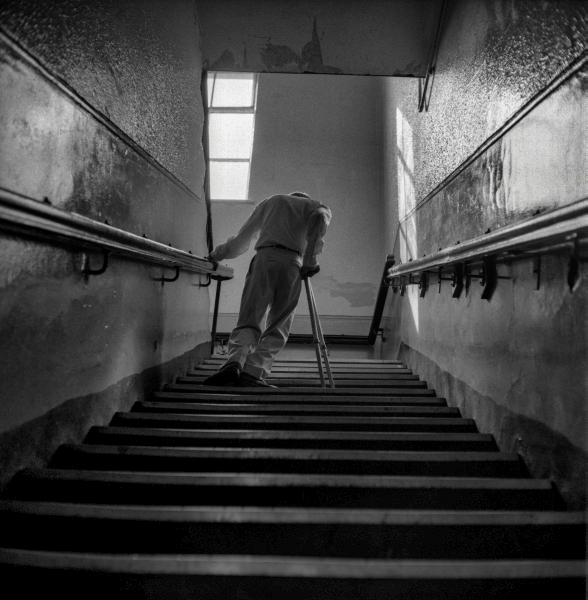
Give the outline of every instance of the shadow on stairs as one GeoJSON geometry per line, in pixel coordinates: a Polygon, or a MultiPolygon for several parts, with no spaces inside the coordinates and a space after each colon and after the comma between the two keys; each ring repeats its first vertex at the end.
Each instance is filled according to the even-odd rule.
{"type": "Polygon", "coordinates": [[[399,361],[332,359],[337,389],[320,389],[316,362],[302,359],[277,360],[270,381],[279,388],[223,388],[202,386],[202,382],[222,361],[213,358],[127,413],[116,413],[108,427],[93,427],[82,445],[62,445],[47,468],[21,470],[5,488],[0,506],[0,570],[5,590],[18,589],[19,597],[53,591],[63,598],[265,599],[270,598],[332,599],[513,598],[531,592],[584,599],[586,590],[586,534],[584,513],[567,512],[550,481],[531,479],[518,455],[499,452],[492,436],[479,433],[473,420],[464,418],[399,361]]]}

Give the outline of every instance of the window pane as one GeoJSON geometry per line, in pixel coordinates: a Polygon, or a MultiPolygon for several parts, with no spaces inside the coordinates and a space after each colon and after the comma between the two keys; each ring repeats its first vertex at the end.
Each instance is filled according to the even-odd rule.
{"type": "Polygon", "coordinates": [[[211,199],[218,200],[246,200],[248,191],[249,162],[220,162],[210,161],[210,189],[211,199]]]}
{"type": "Polygon", "coordinates": [[[220,113],[213,113],[209,115],[209,155],[211,159],[220,158],[240,158],[249,159],[251,155],[253,139],[254,114],[220,113]]]}
{"type": "Polygon", "coordinates": [[[217,72],[212,103],[212,107],[253,107],[254,77],[254,73],[235,73],[217,72]]]}

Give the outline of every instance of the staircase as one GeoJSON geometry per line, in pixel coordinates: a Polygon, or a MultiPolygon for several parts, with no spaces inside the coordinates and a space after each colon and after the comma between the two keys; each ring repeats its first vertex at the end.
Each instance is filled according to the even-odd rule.
{"type": "Polygon", "coordinates": [[[137,402],[130,413],[116,413],[108,427],[92,427],[83,444],[62,445],[47,468],[20,471],[4,490],[0,509],[0,572],[5,590],[19,589],[18,598],[52,592],[63,598],[282,599],[364,599],[519,598],[524,591],[584,599],[586,590],[586,530],[584,513],[566,512],[550,481],[531,479],[518,455],[499,452],[491,435],[479,433],[473,420],[464,418],[399,361],[332,360],[337,389],[321,389],[314,360],[277,360],[270,380],[279,389],[203,387],[202,381],[219,367],[220,359],[211,359],[146,402],[137,402]]]}

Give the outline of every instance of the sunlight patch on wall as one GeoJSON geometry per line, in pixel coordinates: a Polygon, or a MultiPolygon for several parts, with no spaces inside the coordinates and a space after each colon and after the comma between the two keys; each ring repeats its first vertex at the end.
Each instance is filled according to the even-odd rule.
{"type": "Polygon", "coordinates": [[[416,205],[414,182],[414,156],[412,128],[398,107],[396,117],[398,186],[398,197],[400,228],[400,259],[404,262],[417,256],[416,218],[414,214],[405,220],[407,215],[409,215],[416,205]]]}

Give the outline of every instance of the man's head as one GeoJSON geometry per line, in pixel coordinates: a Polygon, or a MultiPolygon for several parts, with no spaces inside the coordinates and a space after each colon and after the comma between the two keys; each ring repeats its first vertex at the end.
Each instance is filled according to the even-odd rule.
{"type": "Polygon", "coordinates": [[[307,193],[296,191],[294,192],[292,192],[288,195],[292,196],[296,196],[299,197],[306,198],[310,199],[310,197],[307,193]]]}

